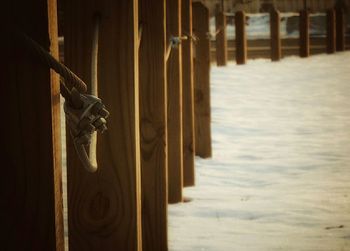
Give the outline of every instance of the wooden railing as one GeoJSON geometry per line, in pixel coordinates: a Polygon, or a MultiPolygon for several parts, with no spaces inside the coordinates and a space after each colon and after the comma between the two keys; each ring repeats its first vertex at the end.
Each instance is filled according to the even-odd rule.
{"type": "Polygon", "coordinates": [[[274,62],[285,56],[296,55],[303,57],[307,57],[310,55],[322,53],[333,53],[336,51],[342,51],[346,49],[350,49],[350,37],[345,37],[345,10],[338,8],[328,10],[325,14],[326,18],[325,26],[326,32],[326,37],[311,37],[309,32],[310,26],[310,11],[301,10],[299,14],[299,38],[281,38],[280,31],[281,14],[276,10],[270,11],[270,39],[262,39],[248,40],[246,33],[246,22],[245,14],[240,11],[234,14],[224,13],[217,13],[216,18],[222,21],[216,21],[216,28],[217,32],[216,39],[211,42],[211,61],[214,61],[216,56],[217,65],[222,66],[227,64],[227,60],[236,60],[237,64],[244,64],[247,59],[260,58],[271,58],[274,62]],[[226,25],[227,18],[234,20],[236,34],[234,40],[227,40],[226,29],[220,24],[223,23],[226,25]]]}

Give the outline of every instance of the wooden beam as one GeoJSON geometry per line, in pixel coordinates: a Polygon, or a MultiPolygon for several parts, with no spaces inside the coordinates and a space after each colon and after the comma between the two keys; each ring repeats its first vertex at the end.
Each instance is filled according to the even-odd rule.
{"type": "Polygon", "coordinates": [[[278,61],[280,60],[282,56],[281,47],[280,26],[280,14],[278,10],[274,8],[273,8],[270,13],[270,33],[271,53],[271,60],[274,61],[278,61]]]}
{"type": "MultiPolygon", "coordinates": [[[[168,124],[168,199],[169,203],[175,203],[182,202],[183,174],[183,156],[182,111],[182,47],[180,43],[177,48],[173,48],[170,54],[170,56],[167,62],[167,76],[168,112],[167,122],[168,124]]],[[[172,37],[182,37],[181,28],[181,0],[167,1],[167,41],[169,42],[172,37]]]]}
{"type": "Polygon", "coordinates": [[[300,52],[299,50],[300,57],[308,57],[310,54],[310,48],[309,29],[310,20],[309,17],[309,11],[305,10],[301,10],[303,11],[300,11],[299,24],[299,29],[300,37],[299,35],[300,52]]]}
{"type": "Polygon", "coordinates": [[[336,49],[336,19],[335,10],[333,9],[331,9],[327,11],[327,53],[332,54],[330,53],[335,53],[336,49]]]}
{"type": "Polygon", "coordinates": [[[140,8],[139,14],[140,20],[143,26],[142,38],[139,50],[140,88],[140,114],[141,148],[142,188],[142,221],[143,251],[163,251],[167,250],[167,205],[168,201],[167,194],[167,93],[166,60],[166,9],[165,0],[139,0],[140,8]]]}
{"type": "Polygon", "coordinates": [[[108,0],[99,2],[91,0],[66,1],[65,10],[65,63],[90,85],[91,60],[91,51],[94,17],[96,13],[100,14],[98,69],[98,92],[110,113],[107,124],[109,129],[102,135],[98,136],[97,153],[97,159],[99,168],[96,173],[87,173],[81,164],[73,146],[71,137],[67,136],[68,198],[69,250],[76,250],[114,250],[128,250],[137,251],[141,250],[141,222],[140,167],[139,124],[138,67],[138,0],[108,0]]]}
{"type": "Polygon", "coordinates": [[[183,176],[184,186],[193,186],[195,183],[194,156],[195,150],[194,127],[194,90],[193,67],[193,42],[191,38],[192,36],[192,0],[182,0],[182,33],[190,38],[182,43],[182,58],[183,62],[182,66],[183,74],[183,118],[183,176]]]}
{"type": "Polygon", "coordinates": [[[225,12],[220,11],[218,12],[217,12],[215,17],[216,27],[216,51],[217,65],[220,66],[226,66],[227,64],[227,46],[226,25],[226,17],[224,13],[225,12]]]}
{"type": "Polygon", "coordinates": [[[245,26],[245,18],[246,20],[245,13],[242,11],[237,11],[235,15],[235,26],[236,40],[235,38],[236,44],[236,61],[238,65],[245,64],[247,59],[247,42],[245,26]]]}
{"type": "Polygon", "coordinates": [[[43,64],[37,55],[28,51],[22,41],[16,40],[9,30],[25,34],[41,45],[45,50],[50,51],[54,57],[58,58],[56,0],[38,1],[24,1],[16,0],[2,2],[2,13],[0,20],[3,29],[0,44],[2,74],[0,76],[3,111],[3,126],[1,132],[2,145],[1,149],[2,163],[2,171],[0,181],[0,196],[1,200],[0,219],[2,231],[1,238],[1,250],[49,250],[64,251],[63,215],[61,176],[60,104],[60,94],[58,76],[49,70],[48,66],[43,64]]]}
{"type": "Polygon", "coordinates": [[[209,10],[200,2],[193,2],[193,31],[198,40],[195,46],[194,65],[195,106],[195,135],[196,155],[205,158],[211,157],[212,153],[211,130],[210,84],[210,41],[208,37],[209,29],[209,10]]]}

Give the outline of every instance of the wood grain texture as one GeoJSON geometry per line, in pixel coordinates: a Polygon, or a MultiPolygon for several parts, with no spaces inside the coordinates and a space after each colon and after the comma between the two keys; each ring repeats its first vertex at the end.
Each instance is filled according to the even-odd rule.
{"type": "MultiPolygon", "coordinates": [[[[168,203],[175,203],[182,202],[183,174],[183,156],[182,111],[182,47],[180,44],[177,48],[173,48],[167,63],[167,84],[168,104],[167,109],[168,147],[168,203]]],[[[181,0],[173,0],[167,2],[167,40],[169,44],[170,36],[181,37],[181,0]]]]}
{"type": "Polygon", "coordinates": [[[217,66],[226,66],[227,64],[227,45],[226,24],[226,18],[225,14],[221,11],[220,11],[218,12],[217,12],[215,17],[216,29],[216,50],[217,66]]]}
{"type": "Polygon", "coordinates": [[[104,134],[98,136],[97,153],[97,159],[99,168],[96,173],[87,173],[81,164],[76,153],[70,136],[67,136],[68,217],[69,233],[69,247],[70,251],[79,250],[104,250],[127,250],[136,251],[141,250],[141,223],[140,212],[141,208],[140,187],[139,107],[138,102],[138,53],[137,49],[138,31],[138,1],[122,0],[118,1],[108,0],[103,1],[85,0],[66,0],[65,5],[65,23],[64,27],[65,41],[65,62],[78,75],[90,85],[91,52],[93,20],[94,14],[99,13],[101,17],[99,39],[98,92],[100,97],[110,112],[110,116],[107,123],[108,129],[104,134]]]}
{"type": "Polygon", "coordinates": [[[201,2],[195,2],[193,5],[193,31],[198,40],[195,45],[194,66],[194,78],[195,100],[195,135],[196,155],[205,158],[211,157],[212,153],[211,130],[211,117],[210,94],[210,42],[208,38],[209,26],[209,11],[201,2]]]}
{"type": "Polygon", "coordinates": [[[333,9],[331,9],[327,11],[327,49],[327,53],[332,54],[330,53],[335,53],[336,49],[336,19],[335,10],[333,9]]]}
{"type": "Polygon", "coordinates": [[[139,50],[140,90],[140,109],[141,153],[142,187],[142,223],[143,251],[163,251],[167,250],[167,206],[168,202],[167,193],[167,106],[166,47],[166,9],[165,0],[139,0],[139,16],[142,27],[142,37],[139,50]]]}
{"type": "Polygon", "coordinates": [[[345,16],[344,9],[340,6],[336,6],[336,47],[336,51],[344,51],[345,49],[345,16]]]}
{"type": "Polygon", "coordinates": [[[21,41],[15,40],[13,36],[6,31],[6,27],[26,34],[57,57],[57,35],[56,4],[55,0],[35,1],[16,1],[3,1],[0,21],[3,34],[0,44],[0,50],[2,55],[0,81],[2,107],[4,107],[3,120],[1,134],[1,141],[2,172],[0,180],[0,219],[2,231],[0,238],[1,250],[7,251],[16,250],[64,250],[63,227],[62,188],[61,183],[61,159],[59,85],[56,74],[50,73],[49,67],[43,65],[36,55],[27,50],[21,41]]]}
{"type": "MultiPolygon", "coordinates": [[[[52,123],[53,127],[52,129],[53,141],[54,173],[54,180],[55,184],[54,188],[55,200],[55,209],[56,241],[56,250],[60,251],[65,249],[64,236],[63,204],[62,171],[62,153],[61,130],[61,125],[60,98],[60,94],[59,75],[52,70],[50,72],[51,78],[52,100],[51,98],[52,106],[52,123]]],[[[50,47],[49,49],[52,55],[59,61],[58,29],[57,4],[57,0],[49,0],[48,3],[48,12],[49,20],[48,18],[50,47]]]]}
{"type": "Polygon", "coordinates": [[[299,29],[300,37],[299,35],[300,51],[300,57],[308,57],[310,54],[310,48],[309,29],[310,21],[309,16],[309,12],[306,10],[302,10],[301,12],[300,10],[299,25],[299,29]]]}
{"type": "MultiPolygon", "coordinates": [[[[183,100],[182,98],[183,112],[183,179],[185,187],[189,186],[193,186],[195,183],[195,177],[194,160],[195,150],[194,127],[194,90],[193,67],[193,43],[191,39],[182,42],[182,49],[183,91],[183,100]]],[[[192,0],[182,0],[182,31],[183,35],[192,36],[192,0]]]]}
{"type": "Polygon", "coordinates": [[[245,13],[242,11],[238,11],[235,15],[235,21],[236,49],[236,63],[239,65],[246,64],[247,56],[247,42],[245,25],[247,24],[245,22],[246,18],[245,13]]]}
{"type": "Polygon", "coordinates": [[[272,9],[270,13],[270,34],[271,54],[271,60],[274,61],[278,61],[281,59],[282,55],[281,46],[280,27],[280,14],[278,10],[274,9],[272,9]]]}

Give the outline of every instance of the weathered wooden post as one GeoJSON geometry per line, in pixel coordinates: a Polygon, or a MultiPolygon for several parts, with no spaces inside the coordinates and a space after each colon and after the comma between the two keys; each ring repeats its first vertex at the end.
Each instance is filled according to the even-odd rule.
{"type": "Polygon", "coordinates": [[[209,31],[209,11],[201,2],[193,2],[193,31],[198,40],[195,46],[194,65],[195,108],[195,133],[196,155],[197,155],[203,158],[211,157],[212,154],[211,131],[210,83],[210,41],[208,37],[209,31]]]}
{"type": "Polygon", "coordinates": [[[310,53],[310,49],[309,30],[309,22],[310,24],[309,17],[309,11],[307,10],[302,10],[300,11],[299,22],[299,34],[300,32],[299,40],[299,44],[300,48],[299,53],[300,57],[308,57],[310,53]]]}
{"type": "Polygon", "coordinates": [[[2,2],[2,14],[0,18],[2,33],[0,42],[1,62],[0,86],[2,98],[3,114],[1,137],[2,143],[1,150],[1,162],[0,195],[1,200],[0,219],[2,231],[1,236],[1,250],[49,250],[64,251],[63,213],[61,181],[61,151],[60,128],[60,93],[58,75],[50,71],[48,66],[42,64],[40,59],[34,54],[28,51],[23,41],[16,40],[13,32],[25,34],[37,42],[54,57],[58,59],[57,22],[56,0],[32,1],[20,1],[16,0],[2,2]]]}
{"type": "Polygon", "coordinates": [[[94,18],[98,12],[100,17],[99,42],[98,93],[110,112],[108,120],[108,130],[98,138],[97,150],[98,164],[99,168],[96,173],[87,173],[81,164],[73,146],[71,137],[67,136],[68,200],[69,250],[129,250],[138,251],[142,249],[141,234],[140,154],[139,119],[138,43],[138,0],[109,0],[98,2],[91,0],[66,1],[65,10],[65,63],[88,83],[90,83],[91,63],[91,49],[94,18]]]}
{"type": "MultiPolygon", "coordinates": [[[[168,114],[167,118],[168,128],[168,199],[169,203],[175,203],[182,202],[183,174],[183,156],[182,111],[182,47],[180,43],[177,47],[173,48],[167,61],[168,107],[168,114]]],[[[182,37],[181,28],[181,0],[167,1],[167,40],[169,44],[171,39],[182,37]]]]}
{"type": "Polygon", "coordinates": [[[272,8],[270,12],[270,32],[271,52],[271,60],[274,61],[279,61],[281,58],[281,47],[280,28],[280,15],[279,11],[275,8],[272,8]]]}
{"type": "Polygon", "coordinates": [[[167,250],[167,206],[168,202],[167,191],[167,87],[166,64],[166,51],[167,47],[166,38],[166,0],[139,0],[139,15],[142,26],[142,35],[139,53],[140,87],[140,120],[141,142],[142,196],[142,251],[152,251],[156,250],[163,251],[167,250]]]}
{"type": "Polygon", "coordinates": [[[336,51],[344,51],[345,49],[345,19],[344,8],[343,10],[342,6],[336,6],[335,10],[336,12],[336,51]]]}
{"type": "Polygon", "coordinates": [[[223,9],[216,11],[215,22],[216,20],[216,43],[215,41],[216,47],[216,51],[217,65],[220,66],[226,66],[227,62],[227,46],[226,25],[226,17],[223,9]]]}
{"type": "Polygon", "coordinates": [[[242,11],[237,11],[235,14],[235,31],[236,51],[236,60],[237,64],[242,65],[240,64],[245,64],[247,59],[247,43],[245,27],[245,18],[246,20],[245,13],[242,11]]]}
{"type": "Polygon", "coordinates": [[[195,183],[194,156],[195,152],[194,123],[194,95],[193,62],[193,57],[192,24],[192,0],[182,0],[182,34],[186,35],[190,38],[182,43],[182,55],[183,85],[183,156],[183,178],[184,186],[193,186],[195,183]]]}
{"type": "Polygon", "coordinates": [[[331,9],[327,11],[327,53],[332,54],[330,53],[335,53],[336,49],[336,26],[335,17],[335,13],[334,9],[331,9]]]}

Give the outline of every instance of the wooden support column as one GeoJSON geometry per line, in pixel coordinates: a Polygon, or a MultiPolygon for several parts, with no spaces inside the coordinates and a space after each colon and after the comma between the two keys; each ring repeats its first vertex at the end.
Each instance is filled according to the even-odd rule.
{"type": "Polygon", "coordinates": [[[310,47],[309,30],[309,26],[310,22],[309,17],[309,12],[306,10],[302,10],[301,12],[300,10],[299,25],[299,34],[300,32],[299,39],[299,43],[300,49],[299,53],[300,57],[308,57],[310,53],[310,47]]]}
{"type": "Polygon", "coordinates": [[[1,156],[0,199],[1,250],[49,250],[64,251],[63,217],[61,171],[60,109],[60,94],[58,76],[49,70],[48,66],[43,64],[36,54],[29,51],[23,42],[14,38],[12,31],[26,34],[58,59],[56,0],[32,1],[25,1],[15,0],[2,2],[2,13],[0,19],[2,34],[0,42],[0,51],[2,58],[0,65],[0,89],[3,111],[3,117],[1,131],[1,156]]]}
{"type": "MultiPolygon", "coordinates": [[[[194,90],[193,67],[193,43],[192,38],[182,42],[182,50],[183,90],[183,101],[182,105],[183,113],[183,173],[184,177],[183,178],[184,186],[193,186],[195,183],[194,156],[195,150],[194,125],[194,90]]],[[[182,0],[182,34],[187,36],[192,37],[192,0],[182,0]]]]}
{"type": "Polygon", "coordinates": [[[280,14],[278,10],[274,8],[273,7],[270,13],[270,32],[271,52],[271,60],[274,61],[278,61],[280,60],[282,56],[281,49],[280,27],[280,14]]]}
{"type": "Polygon", "coordinates": [[[110,113],[107,124],[108,130],[103,134],[98,136],[97,153],[97,159],[99,168],[96,173],[87,173],[80,162],[73,146],[71,137],[67,134],[68,196],[69,251],[86,250],[102,250],[107,251],[124,250],[141,251],[141,219],[140,168],[138,72],[138,0],[106,0],[102,1],[88,0],[67,0],[65,6],[65,62],[78,75],[90,85],[91,59],[91,51],[94,17],[97,12],[100,16],[98,68],[98,90],[99,96],[103,101],[110,113]]]}
{"type": "Polygon", "coordinates": [[[209,25],[209,10],[200,2],[193,2],[193,31],[198,40],[195,46],[194,61],[194,73],[195,101],[195,133],[196,155],[197,155],[203,158],[211,157],[212,153],[211,132],[210,83],[210,40],[208,39],[209,25]]]}
{"type": "Polygon", "coordinates": [[[143,251],[167,251],[167,206],[168,202],[167,191],[167,89],[166,62],[166,51],[167,47],[166,38],[166,9],[165,0],[139,0],[140,6],[139,16],[142,27],[142,35],[139,53],[140,81],[140,114],[141,148],[142,190],[142,223],[143,251]]]}
{"type": "Polygon", "coordinates": [[[221,10],[216,13],[215,19],[216,23],[216,51],[217,65],[220,66],[226,66],[227,64],[227,46],[226,25],[226,17],[222,10],[221,10]]]}
{"type": "Polygon", "coordinates": [[[340,6],[338,7],[336,7],[336,51],[344,51],[345,49],[345,16],[344,9],[340,6]]]}
{"type": "Polygon", "coordinates": [[[336,49],[336,26],[335,13],[334,9],[331,9],[327,11],[327,53],[332,54],[330,53],[335,53],[336,49]]]}
{"type": "Polygon", "coordinates": [[[245,18],[246,20],[245,13],[242,11],[237,11],[235,15],[235,33],[236,39],[235,37],[236,43],[236,61],[238,65],[245,64],[247,59],[247,43],[245,27],[245,18]]]}
{"type": "MultiPolygon", "coordinates": [[[[183,174],[183,156],[182,111],[182,47],[181,43],[177,48],[173,48],[168,59],[167,64],[168,106],[168,115],[167,119],[168,127],[168,199],[169,203],[175,203],[182,202],[183,174]]],[[[182,37],[181,28],[181,0],[167,1],[167,41],[169,42],[172,36],[177,37],[182,37]]]]}

